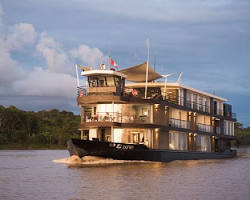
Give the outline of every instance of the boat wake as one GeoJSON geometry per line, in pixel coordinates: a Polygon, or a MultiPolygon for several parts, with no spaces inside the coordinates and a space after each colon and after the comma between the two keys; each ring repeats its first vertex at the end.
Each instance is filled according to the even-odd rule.
{"type": "Polygon", "coordinates": [[[53,161],[53,162],[58,163],[69,164],[67,165],[75,166],[73,165],[77,166],[81,165],[82,166],[97,166],[104,165],[121,164],[138,163],[151,163],[151,161],[142,161],[124,160],[117,160],[105,158],[93,156],[86,156],[82,158],[79,157],[75,155],[72,156],[67,158],[60,159],[54,160],[53,161]]]}

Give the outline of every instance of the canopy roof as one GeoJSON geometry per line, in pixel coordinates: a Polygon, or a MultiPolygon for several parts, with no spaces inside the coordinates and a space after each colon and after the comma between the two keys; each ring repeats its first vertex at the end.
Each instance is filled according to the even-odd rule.
{"type": "MultiPolygon", "coordinates": [[[[147,62],[131,67],[118,71],[119,72],[125,74],[127,76],[127,80],[134,82],[145,82],[146,80],[146,74],[147,66],[147,62]]],[[[148,81],[152,81],[161,78],[162,76],[153,70],[153,69],[149,64],[148,69],[148,81]]]]}

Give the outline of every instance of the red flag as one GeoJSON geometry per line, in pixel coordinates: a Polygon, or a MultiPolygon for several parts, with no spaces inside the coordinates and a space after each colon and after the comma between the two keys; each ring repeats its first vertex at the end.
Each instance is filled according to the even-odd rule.
{"type": "Polygon", "coordinates": [[[118,69],[119,67],[111,57],[110,58],[110,65],[114,66],[118,71],[118,69]]]}

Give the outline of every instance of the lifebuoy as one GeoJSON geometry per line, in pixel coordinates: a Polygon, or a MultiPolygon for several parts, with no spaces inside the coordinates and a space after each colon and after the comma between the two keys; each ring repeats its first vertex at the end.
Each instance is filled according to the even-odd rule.
{"type": "Polygon", "coordinates": [[[138,91],[134,89],[132,91],[132,95],[135,96],[139,95],[138,94],[138,91]]]}

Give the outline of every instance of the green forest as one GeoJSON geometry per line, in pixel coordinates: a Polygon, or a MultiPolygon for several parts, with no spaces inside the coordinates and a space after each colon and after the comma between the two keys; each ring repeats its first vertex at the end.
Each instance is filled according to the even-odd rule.
{"type": "Polygon", "coordinates": [[[55,149],[66,148],[66,143],[69,138],[80,138],[80,133],[77,129],[80,122],[80,115],[75,115],[71,112],[63,111],[59,111],[56,109],[49,110],[36,112],[30,111],[24,111],[19,109],[14,106],[10,106],[6,108],[0,105],[0,149],[45,149],[55,149]]]}
{"type": "Polygon", "coordinates": [[[244,128],[243,129],[243,124],[239,123],[240,122],[236,122],[235,125],[235,137],[236,135],[240,145],[250,145],[250,127],[244,128]]]}
{"type": "MultiPolygon", "coordinates": [[[[61,149],[66,148],[66,143],[69,138],[80,138],[80,133],[77,128],[80,122],[80,116],[76,115],[72,112],[62,111],[55,109],[36,112],[30,111],[24,111],[19,109],[14,106],[10,106],[6,108],[0,105],[0,149],[61,149]]],[[[235,125],[235,134],[237,137],[240,145],[250,145],[250,127],[244,128],[242,124],[237,122],[235,125]]]]}

